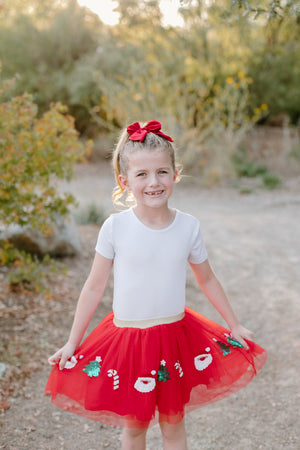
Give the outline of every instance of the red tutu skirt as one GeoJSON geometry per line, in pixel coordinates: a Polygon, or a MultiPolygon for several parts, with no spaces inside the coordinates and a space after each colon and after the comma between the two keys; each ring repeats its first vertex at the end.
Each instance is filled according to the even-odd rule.
{"type": "Polygon", "coordinates": [[[139,428],[146,428],[158,422],[179,423],[183,418],[185,413],[226,397],[247,385],[265,363],[267,355],[265,350],[253,342],[248,341],[249,351],[239,347],[237,342],[230,339],[229,331],[192,310],[186,307],[184,318],[174,323],[158,325],[147,328],[118,327],[113,324],[113,313],[108,314],[80,346],[66,368],[61,371],[55,365],[50,374],[45,393],[52,396],[52,403],[60,408],[103,423],[112,425],[139,428]]]}

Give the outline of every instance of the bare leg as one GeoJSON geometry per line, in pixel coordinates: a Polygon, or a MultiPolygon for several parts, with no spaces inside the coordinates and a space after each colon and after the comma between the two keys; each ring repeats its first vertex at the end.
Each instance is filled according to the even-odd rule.
{"type": "Polygon", "coordinates": [[[187,445],[185,424],[183,419],[180,423],[176,424],[169,424],[165,422],[161,422],[160,425],[163,441],[163,446],[164,450],[187,450],[187,445]]]}
{"type": "Polygon", "coordinates": [[[146,448],[146,437],[147,429],[143,428],[140,429],[136,428],[124,428],[122,438],[122,444],[121,449],[124,450],[145,450],[146,448]]]}

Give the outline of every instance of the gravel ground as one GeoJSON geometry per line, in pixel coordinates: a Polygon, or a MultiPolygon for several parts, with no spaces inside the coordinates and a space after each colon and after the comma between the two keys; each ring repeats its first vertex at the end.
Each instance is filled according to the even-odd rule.
{"type": "MultiPolygon", "coordinates": [[[[299,365],[295,356],[299,352],[300,232],[300,184],[298,179],[273,192],[255,190],[249,195],[241,195],[237,189],[217,188],[206,190],[184,183],[178,185],[172,201],[173,205],[196,216],[200,219],[211,263],[224,286],[235,310],[244,325],[255,332],[255,341],[268,350],[268,361],[261,373],[246,388],[226,399],[191,413],[186,418],[189,449],[223,450],[274,449],[299,449],[299,365]]],[[[13,394],[10,407],[0,419],[1,425],[0,449],[66,449],[79,450],[120,449],[121,430],[84,419],[55,408],[43,393],[49,370],[46,360],[56,347],[64,343],[69,331],[78,294],[88,272],[99,227],[94,225],[79,226],[83,249],[79,258],[66,260],[68,271],[66,278],[58,277],[55,294],[52,300],[45,302],[34,322],[27,320],[23,327],[31,327],[30,339],[42,342],[42,350],[38,370],[33,370],[24,387],[13,394]]],[[[77,177],[69,186],[79,200],[80,208],[87,204],[101,205],[107,215],[112,209],[109,198],[113,182],[107,165],[94,164],[77,168],[77,177]]],[[[198,289],[188,270],[187,305],[220,323],[224,322],[198,289]]],[[[111,309],[112,280],[109,281],[104,297],[89,327],[89,332],[111,309]]],[[[147,449],[162,449],[159,429],[156,425],[148,431],[147,449]]]]}

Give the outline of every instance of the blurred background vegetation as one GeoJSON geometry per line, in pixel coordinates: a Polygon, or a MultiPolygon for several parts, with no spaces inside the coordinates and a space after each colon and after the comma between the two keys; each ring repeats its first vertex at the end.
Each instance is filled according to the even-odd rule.
{"type": "MultiPolygon", "coordinates": [[[[178,138],[190,147],[190,137],[195,135],[200,143],[230,128],[229,133],[249,129],[247,122],[261,122],[284,113],[292,125],[298,123],[300,111],[299,39],[300,21],[299,3],[295,1],[283,1],[255,0],[251,1],[211,0],[182,0],[179,11],[184,21],[183,27],[164,26],[158,0],[123,0],[115,7],[121,16],[116,26],[107,26],[87,8],[80,7],[75,0],[2,0],[0,12],[0,55],[3,79],[17,77],[13,95],[19,95],[25,92],[31,93],[41,115],[52,102],[60,102],[67,106],[81,135],[95,139],[100,136],[113,134],[130,121],[157,118],[178,138]],[[233,94],[235,111],[230,111],[233,94]]],[[[194,152],[189,148],[189,157],[194,152]]]]}

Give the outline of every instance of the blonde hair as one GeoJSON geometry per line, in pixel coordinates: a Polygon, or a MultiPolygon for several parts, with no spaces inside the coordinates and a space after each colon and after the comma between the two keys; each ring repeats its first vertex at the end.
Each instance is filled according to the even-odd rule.
{"type": "MultiPolygon", "coordinates": [[[[163,137],[151,132],[148,132],[143,142],[130,140],[126,127],[122,132],[113,154],[112,161],[116,183],[117,183],[113,191],[113,204],[125,205],[120,201],[125,193],[125,189],[121,184],[119,180],[119,175],[127,176],[128,164],[128,155],[136,151],[152,151],[157,149],[165,151],[169,154],[174,171],[178,169],[178,175],[176,181],[180,181],[181,166],[176,164],[175,159],[175,149],[171,142],[163,137]]],[[[129,204],[134,202],[133,196],[128,192],[124,203],[129,204]]],[[[139,124],[142,127],[146,124],[139,124]]]]}

